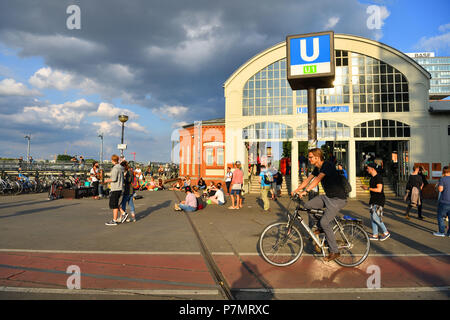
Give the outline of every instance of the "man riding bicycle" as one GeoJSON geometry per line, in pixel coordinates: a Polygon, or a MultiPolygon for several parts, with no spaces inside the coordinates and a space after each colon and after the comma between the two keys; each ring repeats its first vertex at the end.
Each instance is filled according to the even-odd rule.
{"type": "MultiPolygon", "coordinates": [[[[334,164],[329,161],[325,161],[323,153],[320,148],[315,148],[308,151],[308,160],[315,168],[305,181],[291,194],[297,194],[301,197],[307,194],[321,182],[326,195],[319,195],[304,204],[306,209],[324,209],[324,214],[320,220],[320,225],[324,233],[330,249],[329,255],[323,259],[326,261],[332,261],[340,256],[336,240],[331,223],[339,212],[347,204],[347,196],[342,185],[341,180],[334,164]]],[[[309,227],[311,228],[317,223],[316,219],[313,215],[309,214],[309,227]]]]}

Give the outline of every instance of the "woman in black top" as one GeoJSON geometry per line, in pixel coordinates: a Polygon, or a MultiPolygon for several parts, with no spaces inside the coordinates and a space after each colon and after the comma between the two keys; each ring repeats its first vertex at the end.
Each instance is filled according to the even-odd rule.
{"type": "MultiPolygon", "coordinates": [[[[418,217],[421,220],[423,220],[422,211],[422,200],[423,198],[422,193],[422,189],[424,185],[423,179],[421,175],[419,173],[420,167],[418,166],[414,166],[413,170],[414,170],[412,174],[410,176],[406,186],[406,190],[409,191],[409,197],[408,195],[409,200],[411,198],[412,190],[414,187],[418,188],[420,196],[420,204],[417,205],[418,217]]],[[[409,213],[412,207],[413,206],[409,203],[405,214],[405,218],[409,220],[409,213]]]]}

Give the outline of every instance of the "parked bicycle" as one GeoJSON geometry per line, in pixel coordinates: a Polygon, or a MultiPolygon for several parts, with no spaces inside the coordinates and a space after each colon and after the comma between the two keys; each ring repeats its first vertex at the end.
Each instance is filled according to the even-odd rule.
{"type": "MultiPolygon", "coordinates": [[[[263,231],[258,242],[260,251],[264,259],[269,263],[275,266],[287,266],[292,264],[298,260],[302,254],[304,247],[302,234],[295,225],[298,220],[309,235],[318,251],[325,257],[329,248],[324,233],[316,234],[311,230],[300,214],[302,211],[314,215],[318,220],[324,215],[324,210],[318,209],[305,209],[303,200],[296,194],[291,200],[287,212],[288,222],[276,222],[266,227],[263,231]],[[296,209],[291,214],[289,208],[293,202],[297,203],[296,209]]],[[[370,246],[370,241],[367,233],[361,225],[361,220],[347,216],[342,217],[344,218],[334,217],[335,225],[333,229],[337,242],[340,256],[334,260],[340,265],[346,267],[354,267],[359,265],[365,261],[369,254],[370,246]]]]}

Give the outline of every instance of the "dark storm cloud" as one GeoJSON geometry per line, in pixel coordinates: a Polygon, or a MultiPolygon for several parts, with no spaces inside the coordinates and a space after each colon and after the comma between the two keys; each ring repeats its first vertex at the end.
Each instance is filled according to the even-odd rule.
{"type": "Polygon", "coordinates": [[[297,0],[271,1],[250,0],[242,1],[118,1],[18,1],[3,1],[0,5],[0,38],[7,46],[18,48],[22,56],[41,56],[52,69],[65,71],[80,77],[86,77],[101,85],[99,89],[103,99],[122,98],[125,103],[134,103],[150,108],[159,108],[163,106],[185,106],[190,108],[189,120],[193,120],[198,111],[206,108],[208,117],[224,116],[223,82],[243,63],[262,50],[283,41],[286,35],[311,32],[323,30],[331,17],[339,19],[333,31],[340,33],[349,33],[368,37],[372,35],[366,27],[365,6],[353,0],[341,1],[301,1],[297,0]],[[66,25],[66,7],[75,3],[81,7],[81,30],[67,30],[66,25]],[[117,66],[124,67],[133,75],[127,82],[114,74],[117,66]]]}

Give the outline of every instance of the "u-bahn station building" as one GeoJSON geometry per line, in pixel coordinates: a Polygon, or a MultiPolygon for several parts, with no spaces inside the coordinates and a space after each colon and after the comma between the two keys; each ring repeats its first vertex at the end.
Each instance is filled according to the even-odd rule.
{"type": "MultiPolygon", "coordinates": [[[[442,168],[450,163],[450,106],[447,100],[430,101],[430,73],[409,56],[383,43],[352,35],[334,34],[335,70],[334,88],[316,90],[318,146],[334,155],[347,169],[352,189],[351,197],[356,197],[357,178],[363,175],[363,159],[369,154],[383,161],[383,175],[401,189],[415,164],[422,164],[428,175],[428,179],[435,182],[441,176],[442,168]]],[[[182,127],[179,138],[180,174],[207,180],[223,180],[227,167],[240,160],[244,169],[259,161],[264,164],[271,163],[279,168],[289,159],[291,164],[290,177],[290,188],[298,187],[299,167],[297,160],[302,152],[307,151],[308,131],[307,90],[291,90],[286,73],[286,42],[281,42],[261,52],[240,66],[224,83],[225,109],[225,118],[198,122],[182,127]]],[[[251,170],[244,170],[244,189],[251,178],[251,170]]],[[[440,98],[450,95],[450,84],[448,94],[441,94],[440,98]]]]}

